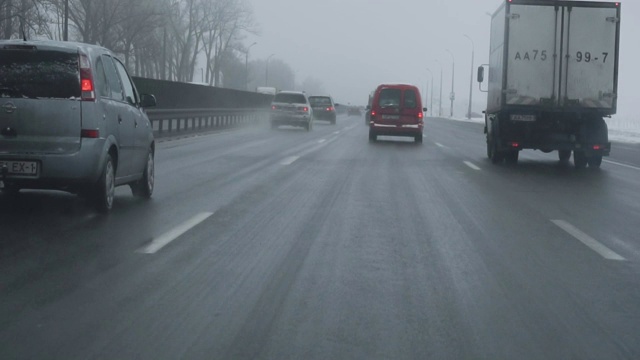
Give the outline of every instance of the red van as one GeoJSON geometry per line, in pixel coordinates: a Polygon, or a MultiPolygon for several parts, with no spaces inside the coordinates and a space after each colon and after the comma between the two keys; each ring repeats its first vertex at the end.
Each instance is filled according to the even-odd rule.
{"type": "Polygon", "coordinates": [[[414,137],[416,142],[421,143],[423,139],[424,113],[428,110],[422,107],[420,92],[416,86],[403,84],[384,84],[378,86],[374,93],[373,100],[370,106],[369,137],[369,141],[376,141],[378,135],[397,136],[405,136],[414,137]]]}

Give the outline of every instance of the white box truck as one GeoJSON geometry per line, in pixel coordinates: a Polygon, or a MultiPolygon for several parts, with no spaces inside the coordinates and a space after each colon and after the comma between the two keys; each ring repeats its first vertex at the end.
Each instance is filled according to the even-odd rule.
{"type": "MultiPolygon", "coordinates": [[[[505,0],[491,18],[490,57],[488,68],[488,91],[485,119],[487,154],[493,163],[503,162],[516,163],[521,149],[536,149],[546,152],[558,151],[560,161],[568,161],[573,153],[575,168],[599,167],[603,156],[608,156],[611,148],[604,118],[616,113],[618,78],[618,58],[621,6],[619,2],[561,1],[546,0],[505,0]]],[[[478,82],[483,83],[485,66],[478,68],[478,82]]]]}

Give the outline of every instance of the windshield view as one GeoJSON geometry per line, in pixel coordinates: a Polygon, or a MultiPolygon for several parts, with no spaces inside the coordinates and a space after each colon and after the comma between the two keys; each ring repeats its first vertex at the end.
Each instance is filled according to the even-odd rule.
{"type": "Polygon", "coordinates": [[[0,360],[26,359],[187,360],[275,359],[452,360],[640,359],[640,121],[638,115],[640,0],[384,0],[0,0],[0,360]]]}

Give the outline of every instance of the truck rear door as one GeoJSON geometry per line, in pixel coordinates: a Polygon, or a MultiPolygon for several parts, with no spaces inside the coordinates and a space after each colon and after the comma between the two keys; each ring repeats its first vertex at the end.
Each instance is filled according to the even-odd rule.
{"type": "Polygon", "coordinates": [[[615,110],[616,82],[617,42],[619,27],[619,6],[617,7],[566,7],[564,13],[564,21],[566,25],[564,54],[565,64],[563,83],[563,97],[566,105],[588,108],[607,109],[615,110]]]}
{"type": "Polygon", "coordinates": [[[512,4],[507,15],[508,23],[508,40],[506,88],[505,100],[508,105],[536,105],[549,102],[556,98],[555,94],[557,69],[554,61],[556,53],[558,26],[558,15],[555,6],[548,6],[517,4],[512,4]]]}

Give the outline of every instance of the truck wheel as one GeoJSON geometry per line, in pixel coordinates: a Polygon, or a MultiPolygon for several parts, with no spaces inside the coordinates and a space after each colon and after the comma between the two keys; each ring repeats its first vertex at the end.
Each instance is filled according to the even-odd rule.
{"type": "Polygon", "coordinates": [[[574,150],[573,154],[574,160],[574,165],[576,169],[584,169],[587,165],[587,159],[586,155],[584,151],[578,151],[574,150]]]}
{"type": "Polygon", "coordinates": [[[513,165],[517,164],[519,156],[519,151],[510,151],[505,154],[505,159],[506,163],[513,165]]]}
{"type": "Polygon", "coordinates": [[[106,213],[112,209],[115,194],[115,175],[116,169],[110,154],[107,154],[104,167],[100,178],[95,186],[94,195],[94,205],[99,212],[106,213]]]}
{"type": "Polygon", "coordinates": [[[504,155],[500,152],[498,151],[497,144],[495,141],[491,141],[490,148],[491,153],[490,154],[490,159],[493,164],[497,164],[501,163],[504,159],[504,155]]]}
{"type": "Polygon", "coordinates": [[[602,155],[596,155],[592,156],[587,159],[589,167],[595,169],[600,168],[602,161],[602,155]]]}
{"type": "Polygon", "coordinates": [[[571,150],[559,150],[558,152],[559,160],[562,162],[566,162],[570,159],[571,155],[571,150]]]}

